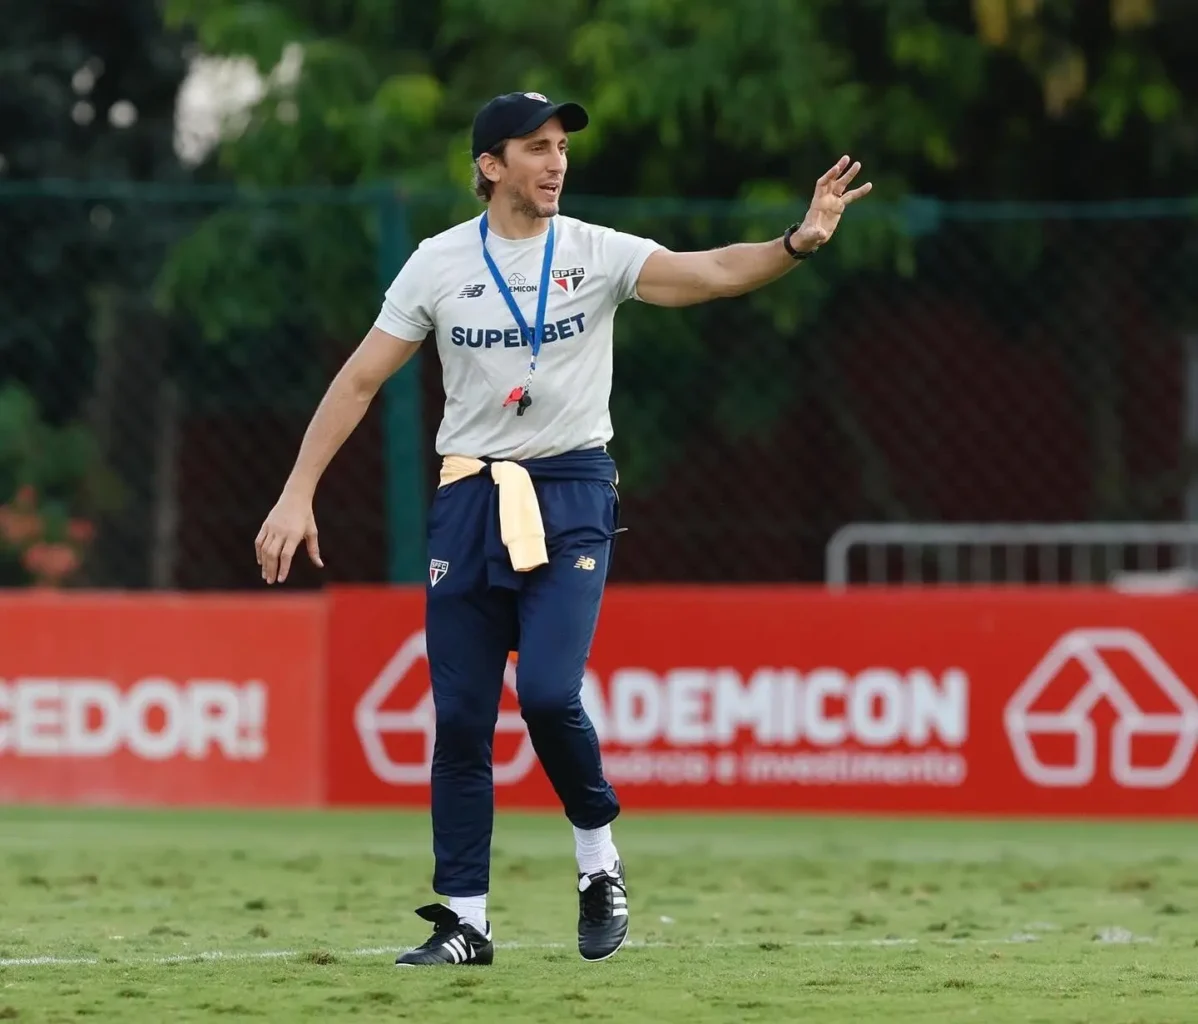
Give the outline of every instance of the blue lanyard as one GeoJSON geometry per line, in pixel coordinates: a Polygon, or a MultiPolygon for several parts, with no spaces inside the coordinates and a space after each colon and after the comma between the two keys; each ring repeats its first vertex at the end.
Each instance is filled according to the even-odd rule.
{"type": "Polygon", "coordinates": [[[550,219],[545,246],[538,294],[535,330],[530,329],[510,290],[486,247],[486,239],[488,231],[488,218],[485,212],[480,219],[480,231],[484,258],[498,289],[520,329],[522,339],[528,339],[532,354],[528,372],[523,386],[512,390],[504,401],[504,406],[517,402],[517,415],[522,415],[532,401],[530,393],[532,379],[545,330],[545,315],[555,237],[555,220],[550,219]]]}

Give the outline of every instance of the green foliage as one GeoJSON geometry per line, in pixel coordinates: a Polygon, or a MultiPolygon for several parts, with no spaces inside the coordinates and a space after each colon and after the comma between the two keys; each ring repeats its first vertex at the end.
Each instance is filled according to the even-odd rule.
{"type": "Polygon", "coordinates": [[[102,461],[96,439],[83,423],[74,422],[55,427],[42,420],[33,396],[22,387],[11,382],[0,388],[0,585],[11,585],[60,574],[52,570],[44,574],[37,571],[37,556],[47,551],[70,549],[75,559],[66,575],[75,567],[92,534],[91,518],[118,505],[122,497],[120,483],[102,461]]]}
{"type": "Polygon", "coordinates": [[[173,250],[159,274],[155,294],[159,306],[165,313],[186,312],[196,319],[209,343],[255,332],[268,335],[277,325],[295,325],[318,334],[335,335],[361,319],[364,306],[373,302],[374,241],[368,212],[350,205],[314,202],[278,204],[263,202],[226,207],[212,214],[173,250]]]}
{"type": "Polygon", "coordinates": [[[0,495],[8,497],[16,493],[21,485],[31,485],[58,501],[69,502],[96,496],[101,479],[95,474],[98,452],[93,438],[83,426],[77,423],[55,428],[42,421],[32,395],[21,386],[10,383],[0,389],[0,495]]]}
{"type": "MultiPolygon", "coordinates": [[[[173,182],[187,177],[173,151],[173,115],[176,96],[187,69],[183,50],[187,33],[166,31],[154,0],[122,0],[108,4],[6,4],[0,59],[0,182],[129,180],[173,182]],[[134,107],[134,123],[113,124],[110,113],[119,104],[134,107]]],[[[89,322],[93,314],[88,288],[69,286],[66,274],[85,274],[92,291],[112,287],[137,293],[147,288],[147,262],[159,263],[157,247],[172,240],[168,216],[126,222],[104,203],[33,200],[0,201],[0,237],[4,243],[0,266],[0,367],[32,389],[44,416],[56,422],[75,416],[88,396],[93,355],[89,322]]]]}
{"type": "MultiPolygon", "coordinates": [[[[242,185],[255,187],[366,186],[389,181],[407,197],[414,242],[478,211],[468,192],[470,119],[478,105],[497,92],[526,88],[586,102],[592,126],[574,139],[564,210],[653,237],[674,248],[702,248],[773,236],[803,213],[815,178],[844,152],[861,158],[875,194],[847,216],[834,243],[814,261],[756,295],[686,311],[630,309],[621,313],[613,409],[627,477],[643,484],[706,437],[740,438],[762,433],[809,393],[796,368],[811,365],[821,324],[855,278],[874,273],[913,275],[919,263],[918,233],[938,223],[904,196],[1090,198],[1143,193],[1148,150],[1155,189],[1188,189],[1197,139],[1198,61],[1180,40],[1198,21],[1186,5],[1033,3],[980,0],[971,5],[891,0],[844,5],[840,0],[763,0],[739,5],[717,0],[506,0],[317,3],[313,0],[167,0],[168,24],[196,31],[210,53],[250,56],[268,78],[266,93],[218,149],[218,166],[242,185]],[[750,396],[716,393],[711,385],[728,361],[750,351],[770,367],[769,385],[750,396]],[[298,77],[276,74],[279,59],[294,45],[303,53],[298,77]],[[644,198],[650,210],[603,204],[600,195],[644,198]]],[[[377,308],[379,283],[367,267],[377,237],[368,197],[359,210],[309,217],[225,210],[177,249],[158,286],[163,305],[199,316],[212,339],[286,324],[289,331],[359,336],[377,308]],[[283,259],[287,287],[269,280],[283,259]]],[[[992,237],[996,294],[1043,272],[1051,252],[1040,232],[1017,225],[992,237]]]]}

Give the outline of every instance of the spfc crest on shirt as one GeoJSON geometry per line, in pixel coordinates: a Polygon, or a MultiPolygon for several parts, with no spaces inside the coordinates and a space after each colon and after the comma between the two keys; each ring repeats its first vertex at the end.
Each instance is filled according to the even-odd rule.
{"type": "Polygon", "coordinates": [[[432,559],[430,562],[429,571],[430,585],[435,587],[438,582],[444,577],[448,569],[448,562],[444,560],[432,559]]]}
{"type": "Polygon", "coordinates": [[[551,270],[551,280],[568,294],[573,294],[580,286],[585,276],[585,269],[581,267],[551,270]]]}

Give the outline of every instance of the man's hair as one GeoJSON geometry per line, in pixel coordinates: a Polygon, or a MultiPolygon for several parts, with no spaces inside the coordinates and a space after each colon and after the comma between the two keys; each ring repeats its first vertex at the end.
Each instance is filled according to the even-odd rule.
{"type": "MultiPolygon", "coordinates": [[[[473,175],[472,184],[474,195],[484,203],[489,201],[493,193],[494,183],[488,179],[482,171],[478,159],[473,162],[473,175]]],[[[503,161],[507,143],[505,140],[486,152],[502,161],[503,161]]]]}

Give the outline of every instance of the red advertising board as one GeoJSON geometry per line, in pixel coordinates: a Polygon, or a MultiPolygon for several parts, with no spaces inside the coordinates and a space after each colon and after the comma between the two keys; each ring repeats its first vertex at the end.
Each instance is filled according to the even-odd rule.
{"type": "Polygon", "coordinates": [[[322,598],[303,596],[262,597],[77,594],[14,592],[0,596],[0,802],[58,804],[312,806],[322,801],[325,608],[322,598]]]}
{"type": "MultiPolygon", "coordinates": [[[[1198,634],[1198,595],[1128,596],[1101,590],[867,590],[834,595],[817,589],[620,587],[610,588],[584,683],[584,699],[600,738],[607,773],[627,809],[729,809],[1029,814],[1198,815],[1198,634]]],[[[417,589],[337,588],[322,595],[193,596],[12,593],[0,597],[0,802],[256,806],[385,804],[425,807],[435,719],[423,646],[423,596],[417,589]]],[[[509,667],[494,747],[499,806],[555,809],[558,803],[536,759],[519,714],[516,662],[509,667]]]]}
{"type": "MultiPolygon", "coordinates": [[[[616,587],[609,589],[585,681],[584,699],[599,734],[607,772],[625,808],[1003,813],[1192,815],[1198,812],[1198,632],[1198,596],[1141,597],[1100,590],[878,590],[835,594],[802,588],[616,587]]],[[[423,597],[417,592],[366,588],[333,591],[330,598],[329,798],[333,803],[425,805],[434,720],[422,639],[423,597]]],[[[498,805],[507,807],[557,807],[520,721],[511,664],[494,748],[498,805]]]]}

